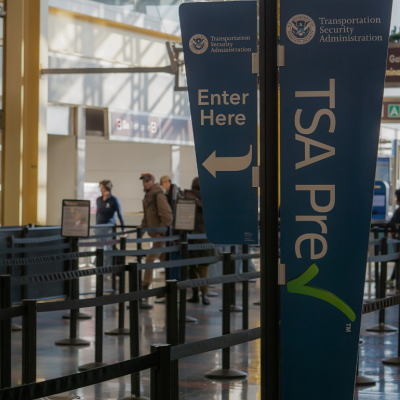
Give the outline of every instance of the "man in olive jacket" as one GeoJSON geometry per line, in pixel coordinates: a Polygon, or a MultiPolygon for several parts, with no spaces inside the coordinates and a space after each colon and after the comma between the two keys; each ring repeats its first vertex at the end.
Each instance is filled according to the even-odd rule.
{"type": "MultiPolygon", "coordinates": [[[[163,190],[159,185],[155,183],[154,175],[148,174],[142,174],[140,178],[143,182],[144,191],[146,193],[143,201],[144,217],[141,226],[143,228],[150,228],[167,227],[171,226],[173,218],[171,208],[165,195],[163,190]]],[[[145,270],[142,286],[143,290],[147,290],[153,281],[153,270],[145,270]]],[[[161,252],[156,254],[148,254],[146,257],[146,263],[151,263],[158,259],[163,260],[166,254],[161,252]]],[[[153,242],[153,249],[165,247],[165,242],[153,242]]],[[[164,233],[156,232],[149,232],[150,237],[160,237],[164,236],[164,233]]]]}

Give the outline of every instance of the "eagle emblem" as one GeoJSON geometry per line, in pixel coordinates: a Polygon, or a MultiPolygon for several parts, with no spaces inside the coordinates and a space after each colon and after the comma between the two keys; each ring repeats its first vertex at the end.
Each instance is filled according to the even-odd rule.
{"type": "Polygon", "coordinates": [[[316,30],[314,21],[308,16],[304,15],[296,15],[290,19],[286,27],[286,32],[288,37],[293,43],[300,44],[305,44],[309,42],[313,39],[316,30]]]}
{"type": "Polygon", "coordinates": [[[189,42],[189,47],[193,53],[197,54],[201,54],[205,52],[207,50],[208,46],[208,40],[205,36],[200,34],[193,35],[189,42]]]}

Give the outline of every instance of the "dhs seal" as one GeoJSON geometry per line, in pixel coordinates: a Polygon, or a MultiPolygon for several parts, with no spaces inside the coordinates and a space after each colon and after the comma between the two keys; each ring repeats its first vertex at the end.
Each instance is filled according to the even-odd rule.
{"type": "Polygon", "coordinates": [[[306,15],[300,14],[291,18],[287,24],[286,28],[286,32],[288,37],[293,43],[301,45],[307,43],[311,41],[315,35],[316,29],[315,23],[314,23],[313,19],[306,15]]]}
{"type": "Polygon", "coordinates": [[[189,42],[189,47],[193,53],[197,54],[201,54],[205,52],[207,50],[208,46],[208,42],[207,38],[203,35],[199,34],[193,35],[189,42]]]}

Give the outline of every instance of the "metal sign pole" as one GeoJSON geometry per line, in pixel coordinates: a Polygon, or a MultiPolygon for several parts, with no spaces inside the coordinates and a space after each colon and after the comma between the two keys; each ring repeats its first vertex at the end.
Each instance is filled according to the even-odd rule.
{"type": "Polygon", "coordinates": [[[278,400],[280,396],[280,385],[279,314],[278,259],[278,85],[277,62],[277,0],[261,0],[259,8],[260,28],[260,162],[260,204],[261,218],[260,222],[261,264],[261,400],[278,400]]]}

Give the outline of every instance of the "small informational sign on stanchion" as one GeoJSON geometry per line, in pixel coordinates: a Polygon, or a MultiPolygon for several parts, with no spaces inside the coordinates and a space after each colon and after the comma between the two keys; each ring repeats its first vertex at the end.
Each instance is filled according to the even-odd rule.
{"type": "Polygon", "coordinates": [[[62,207],[62,224],[61,235],[64,237],[73,237],[78,238],[85,237],[89,237],[90,223],[90,201],[86,200],[63,200],[62,207]]]}
{"type": "Polygon", "coordinates": [[[196,216],[196,212],[197,200],[195,199],[178,199],[176,205],[176,212],[175,225],[174,227],[176,230],[193,231],[195,227],[196,216]]]}

